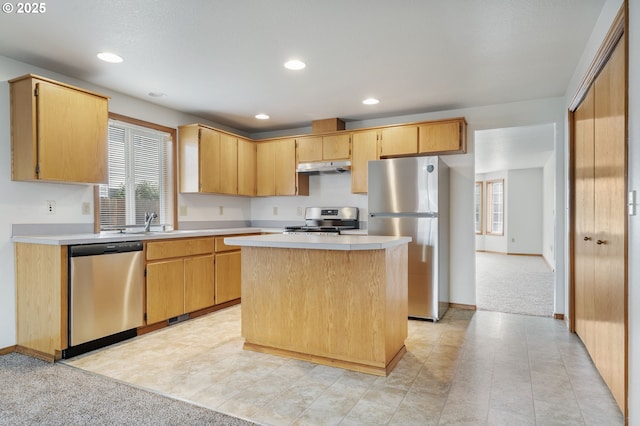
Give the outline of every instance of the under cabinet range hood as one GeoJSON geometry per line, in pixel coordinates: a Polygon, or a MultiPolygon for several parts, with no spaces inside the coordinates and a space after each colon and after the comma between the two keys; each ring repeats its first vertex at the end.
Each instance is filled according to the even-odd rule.
{"type": "Polygon", "coordinates": [[[337,174],[346,172],[350,171],[351,167],[351,162],[348,160],[341,160],[339,161],[309,162],[305,163],[299,163],[297,167],[297,172],[303,174],[313,175],[318,174],[337,174]]]}

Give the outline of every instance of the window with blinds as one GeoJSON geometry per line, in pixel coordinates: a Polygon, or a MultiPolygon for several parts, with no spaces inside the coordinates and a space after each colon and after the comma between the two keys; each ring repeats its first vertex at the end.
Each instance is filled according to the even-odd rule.
{"type": "Polygon", "coordinates": [[[102,230],[121,226],[144,225],[145,212],[155,212],[159,216],[152,224],[173,224],[173,201],[171,169],[172,162],[171,135],[154,129],[150,129],[119,121],[110,120],[108,131],[108,184],[99,186],[100,216],[100,225],[102,230]]]}
{"type": "Polygon", "coordinates": [[[487,181],[487,193],[488,197],[487,206],[488,211],[487,234],[498,235],[504,235],[504,180],[487,181]]]}

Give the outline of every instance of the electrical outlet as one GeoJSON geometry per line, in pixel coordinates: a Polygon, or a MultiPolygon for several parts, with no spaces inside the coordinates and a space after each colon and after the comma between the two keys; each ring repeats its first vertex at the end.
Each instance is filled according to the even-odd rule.
{"type": "Polygon", "coordinates": [[[47,200],[46,203],[47,214],[52,215],[56,214],[56,202],[53,200],[47,200]]]}
{"type": "Polygon", "coordinates": [[[303,207],[299,206],[297,208],[297,216],[302,216],[304,212],[304,211],[303,207]]]}
{"type": "Polygon", "coordinates": [[[82,214],[85,215],[90,215],[91,211],[91,206],[89,202],[83,202],[82,205],[82,214]]]}
{"type": "Polygon", "coordinates": [[[278,207],[274,206],[273,209],[273,215],[278,215],[278,207]]]}
{"type": "Polygon", "coordinates": [[[223,215],[224,213],[224,208],[223,206],[219,206],[219,215],[223,215]]]}
{"type": "Polygon", "coordinates": [[[187,216],[187,206],[185,205],[180,205],[179,208],[179,216],[187,216]]]}

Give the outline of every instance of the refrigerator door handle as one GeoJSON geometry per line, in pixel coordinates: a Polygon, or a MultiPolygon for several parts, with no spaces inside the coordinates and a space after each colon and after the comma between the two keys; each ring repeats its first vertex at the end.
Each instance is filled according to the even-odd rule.
{"type": "Polygon", "coordinates": [[[372,218],[381,217],[392,218],[396,217],[397,218],[405,217],[418,218],[438,218],[438,212],[405,212],[401,213],[391,212],[377,212],[375,213],[369,213],[369,217],[372,218]]]}

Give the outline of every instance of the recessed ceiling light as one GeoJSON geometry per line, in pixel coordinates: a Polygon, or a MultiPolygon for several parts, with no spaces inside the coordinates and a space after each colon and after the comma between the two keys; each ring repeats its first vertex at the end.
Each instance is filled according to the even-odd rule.
{"type": "Polygon", "coordinates": [[[368,105],[375,105],[379,103],[379,100],[375,98],[367,98],[362,101],[363,104],[368,105]]]}
{"type": "Polygon", "coordinates": [[[292,70],[300,70],[305,68],[306,64],[303,62],[299,60],[290,60],[284,64],[285,68],[292,70]]]}
{"type": "Polygon", "coordinates": [[[167,95],[165,93],[161,92],[150,92],[147,94],[151,97],[158,98],[166,97],[167,95]]]}
{"type": "Polygon", "coordinates": [[[262,120],[266,120],[270,118],[269,115],[262,113],[255,115],[255,118],[262,120]]]}
{"type": "Polygon", "coordinates": [[[108,52],[101,52],[97,54],[98,58],[106,62],[113,63],[119,63],[123,62],[123,58],[116,54],[108,52]]]}

